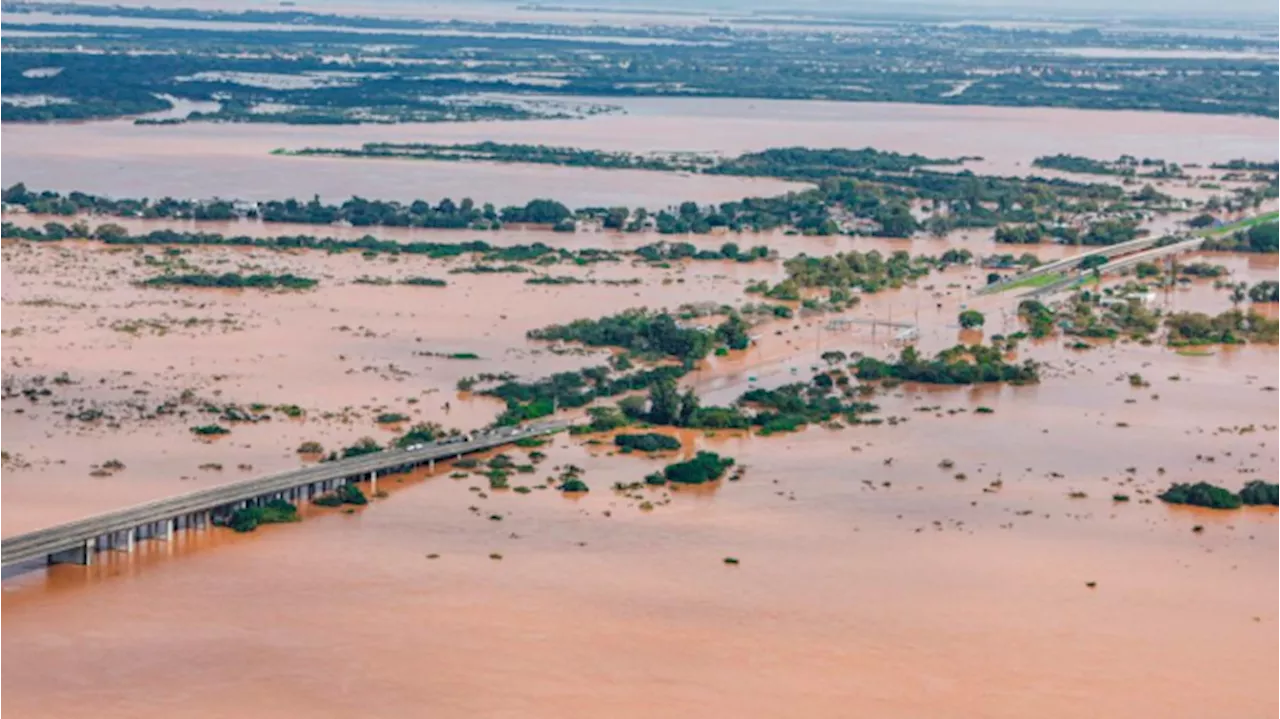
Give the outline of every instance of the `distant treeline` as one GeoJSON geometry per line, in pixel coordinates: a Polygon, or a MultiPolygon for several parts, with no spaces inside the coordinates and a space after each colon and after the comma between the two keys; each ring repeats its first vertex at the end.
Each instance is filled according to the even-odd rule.
{"type": "Polygon", "coordinates": [[[710,174],[761,176],[801,180],[816,180],[843,175],[856,170],[871,170],[885,172],[908,172],[922,167],[957,165],[970,158],[931,158],[916,154],[903,154],[872,149],[813,149],[801,147],[778,148],[727,158],[691,153],[653,153],[647,154],[536,145],[482,142],[466,144],[389,143],[367,143],[358,148],[307,148],[295,151],[279,149],[273,152],[280,155],[418,159],[444,161],[479,161],[618,169],[638,169],[672,172],[698,172],[710,174]]]}
{"type": "Polygon", "coordinates": [[[154,277],[138,283],[144,286],[153,287],[182,287],[240,289],[246,288],[259,289],[292,289],[297,290],[310,289],[319,284],[317,280],[287,273],[278,275],[265,273],[249,275],[234,273],[213,274],[209,273],[190,273],[186,274],[167,274],[154,277]]]}
{"type": "MultiPolygon", "coordinates": [[[[574,232],[580,222],[597,223],[606,229],[630,232],[654,230],[662,234],[706,234],[717,231],[765,231],[779,229],[806,235],[869,234],[904,238],[922,230],[941,236],[954,228],[994,227],[1003,223],[1049,223],[1068,213],[1122,213],[1150,202],[1161,206],[1168,198],[1146,189],[1131,196],[1115,185],[1053,179],[980,176],[967,171],[945,172],[917,169],[907,173],[853,168],[835,177],[827,176],[810,189],[778,196],[708,204],[689,201],[654,213],[642,207],[590,207],[574,210],[553,199],[535,199],[522,206],[497,207],[465,198],[456,202],[448,197],[434,204],[421,200],[406,203],[353,197],[339,204],[291,199],[239,204],[225,200],[114,199],[77,192],[30,191],[22,182],[9,187],[0,196],[6,204],[24,207],[33,213],[67,215],[90,213],[127,217],[224,220],[241,214],[271,222],[398,227],[496,229],[509,222],[549,225],[558,231],[574,232]],[[912,211],[912,203],[920,203],[931,213],[922,223],[912,211]]],[[[805,165],[800,158],[830,151],[776,150],[801,157],[779,176],[791,171],[817,174],[836,171],[825,165],[805,165]]],[[[913,165],[918,157],[871,152],[882,161],[913,165]]]]}
{"type": "Polygon", "coordinates": [[[118,225],[108,223],[91,230],[86,223],[64,224],[50,221],[41,228],[22,227],[6,221],[0,225],[0,237],[42,242],[76,239],[90,239],[113,245],[172,246],[231,246],[281,250],[304,249],[336,253],[352,251],[373,254],[398,254],[421,255],[438,260],[477,254],[482,261],[497,263],[529,262],[541,265],[564,263],[587,265],[599,262],[619,262],[630,259],[653,263],[686,260],[730,260],[745,263],[772,258],[774,252],[762,244],[743,251],[736,243],[726,242],[717,250],[701,250],[687,242],[654,242],[629,250],[586,248],[574,250],[555,247],[540,242],[507,246],[498,246],[478,240],[455,243],[381,240],[369,235],[352,240],[306,235],[259,237],[173,230],[154,230],[144,234],[131,234],[118,225]]]}
{"type": "Polygon", "coordinates": [[[1172,178],[1185,176],[1180,166],[1176,163],[1168,163],[1161,159],[1145,158],[1139,159],[1130,155],[1122,155],[1119,159],[1112,161],[1103,161],[1081,156],[1066,154],[1051,155],[1034,158],[1032,165],[1037,167],[1084,174],[1113,175],[1130,177],[1137,176],[1156,178],[1172,178]]]}

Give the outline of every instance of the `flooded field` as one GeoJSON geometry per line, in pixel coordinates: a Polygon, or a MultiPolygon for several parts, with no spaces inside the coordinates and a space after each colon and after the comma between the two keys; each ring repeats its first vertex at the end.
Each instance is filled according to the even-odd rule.
{"type": "MultiPolygon", "coordinates": [[[[681,435],[687,444],[731,455],[748,468],[743,480],[698,490],[647,490],[655,510],[608,490],[664,465],[661,459],[614,456],[577,438],[556,438],[544,465],[579,464],[592,491],[577,501],[548,492],[478,494],[448,471],[383,480],[392,494],[352,516],[310,509],[304,522],[241,536],[210,530],[105,559],[93,568],[62,566],[5,580],[4,690],[14,710],[29,716],[126,716],[165,705],[193,716],[218,716],[247,704],[260,716],[359,711],[364,716],[401,716],[427,703],[442,716],[702,713],[842,715],[851,705],[889,717],[948,711],[995,716],[1133,715],[1202,716],[1209,706],[1242,717],[1274,713],[1274,698],[1248,690],[1276,673],[1275,512],[1200,513],[1144,502],[1171,481],[1210,479],[1229,485],[1278,472],[1274,432],[1242,433],[1232,428],[1275,425],[1276,348],[1244,347],[1197,358],[1123,343],[1079,353],[1052,339],[1024,350],[1051,368],[1040,386],[930,390],[905,386],[874,400],[905,423],[771,437],[681,435]],[[77,639],[76,649],[47,639],[50,625],[77,639]],[[1152,379],[1148,390],[1128,387],[1130,371],[1152,379]],[[1117,490],[1143,501],[1113,504],[1117,490]]],[[[68,243],[4,247],[5,377],[68,374],[50,399],[5,402],[4,534],[295,465],[294,447],[308,439],[336,447],[366,435],[390,439],[371,419],[385,408],[466,428],[485,424],[500,407],[452,389],[464,373],[509,370],[530,377],[600,362],[601,353],[556,355],[522,338],[528,328],[635,306],[741,300],[745,282],[782,274],[777,263],[701,263],[667,270],[619,264],[563,271],[585,277],[642,279],[641,286],[528,287],[519,275],[449,275],[456,262],[211,249],[183,255],[194,267],[290,271],[322,280],[306,293],[136,289],[128,282],[154,273],[141,257],[159,252],[68,243]],[[123,420],[119,429],[64,418],[70,397],[117,409],[141,390],[155,403],[188,389],[211,401],[302,405],[307,418],[246,425],[209,444],[185,429],[199,419],[123,420]],[[448,277],[446,289],[354,285],[356,276],[448,277]],[[89,470],[111,457],[127,467],[105,478],[89,470]],[[464,350],[481,359],[450,360],[416,354],[464,350]]],[[[823,349],[890,353],[885,327],[831,329],[829,316],[764,324],[751,351],[710,361],[689,379],[708,403],[728,402],[750,386],[774,386],[805,377],[823,349]]],[[[963,335],[949,323],[981,273],[956,269],[907,290],[869,296],[848,318],[915,318],[923,351],[949,346],[963,335]]],[[[1226,293],[1203,281],[1156,300],[1167,308],[1226,309],[1226,293]]],[[[1276,276],[1275,257],[1212,256],[1245,282],[1276,276]]],[[[993,318],[988,332],[1013,330],[1012,309],[989,297],[975,302],[993,318]]],[[[861,249],[899,244],[863,239],[861,249]]]]}
{"type": "MultiPolygon", "coordinates": [[[[544,166],[273,156],[268,153],[277,148],[356,147],[366,142],[464,143],[490,141],[643,152],[688,151],[733,154],[775,147],[865,147],[940,157],[981,156],[985,160],[968,165],[976,172],[1013,175],[1031,173],[1030,161],[1039,155],[1069,153],[1110,160],[1123,154],[1205,165],[1235,158],[1275,161],[1277,121],[1264,118],[1198,116],[1186,114],[733,99],[585,98],[623,108],[626,114],[593,116],[585,119],[357,126],[275,126],[220,124],[136,126],[127,121],[5,126],[5,184],[21,181],[34,188],[127,196],[230,197],[253,200],[319,196],[329,201],[355,196],[401,200],[469,197],[502,205],[551,196],[573,207],[616,205],[662,207],[683,201],[716,202],[779,194],[804,185],[761,179],[544,166]]],[[[584,98],[547,97],[580,103],[584,98]]]]}

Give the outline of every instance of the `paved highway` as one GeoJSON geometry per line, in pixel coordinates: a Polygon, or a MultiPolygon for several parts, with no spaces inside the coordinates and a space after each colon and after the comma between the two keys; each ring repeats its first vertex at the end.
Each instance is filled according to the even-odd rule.
{"type": "Polygon", "coordinates": [[[130,548],[134,538],[148,531],[146,536],[171,535],[176,519],[183,526],[195,526],[206,522],[211,512],[229,512],[242,503],[279,497],[287,498],[308,497],[337,483],[362,479],[375,472],[402,471],[434,461],[499,447],[523,438],[548,434],[567,428],[571,421],[554,421],[518,428],[505,428],[459,441],[423,444],[412,450],[392,450],[331,462],[273,475],[217,486],[7,538],[0,540],[0,564],[6,567],[62,553],[83,551],[83,562],[92,561],[92,553],[102,545],[96,540],[127,532],[130,548]]]}

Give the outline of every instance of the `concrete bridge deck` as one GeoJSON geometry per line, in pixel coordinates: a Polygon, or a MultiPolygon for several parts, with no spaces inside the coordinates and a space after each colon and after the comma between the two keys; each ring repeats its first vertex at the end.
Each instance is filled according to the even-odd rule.
{"type": "Polygon", "coordinates": [[[6,538],[0,539],[0,565],[5,567],[36,560],[92,564],[94,552],[105,549],[132,550],[135,541],[148,538],[170,539],[177,530],[204,527],[242,507],[278,499],[294,502],[305,501],[349,482],[369,479],[376,484],[378,473],[403,472],[424,464],[434,468],[435,461],[500,447],[524,438],[549,434],[567,428],[572,422],[554,421],[523,427],[505,428],[484,434],[477,434],[465,441],[429,443],[412,450],[391,450],[330,462],[282,473],[204,489],[6,538]]]}
{"type": "MultiPolygon", "coordinates": [[[[1115,274],[1145,261],[1155,260],[1173,254],[1184,252],[1193,252],[1199,249],[1206,239],[1205,237],[1193,237],[1183,241],[1149,249],[1117,258],[1097,268],[1099,275],[1115,274]]],[[[1048,285],[1036,288],[1024,294],[1020,298],[1038,299],[1056,294],[1062,291],[1074,288],[1087,279],[1087,274],[1078,273],[1048,285]]]]}
{"type": "Polygon", "coordinates": [[[995,293],[1005,290],[1008,285],[1024,282],[1028,279],[1039,276],[1069,271],[1078,267],[1083,260],[1089,257],[1100,256],[1110,260],[1115,257],[1148,249],[1155,245],[1160,239],[1153,237],[1144,237],[1113,245],[1103,246],[1064,258],[1039,265],[1027,271],[1010,276],[1003,280],[984,287],[977,292],[981,295],[995,293]]]}

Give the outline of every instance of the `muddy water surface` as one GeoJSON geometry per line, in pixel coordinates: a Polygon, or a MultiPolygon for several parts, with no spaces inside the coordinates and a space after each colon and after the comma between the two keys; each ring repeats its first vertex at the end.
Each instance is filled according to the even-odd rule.
{"type": "Polygon", "coordinates": [[[687,200],[710,202],[780,194],[801,185],[771,180],[645,172],[509,165],[274,156],[267,154],[275,148],[354,147],[366,142],[509,142],[645,152],[679,150],[733,154],[775,147],[868,147],[940,157],[982,156],[974,171],[1024,174],[1035,156],[1062,152],[1110,160],[1123,154],[1202,164],[1242,157],[1262,161],[1275,161],[1277,122],[1269,119],[1164,113],[1086,111],[1036,108],[943,107],[926,105],[721,99],[593,98],[624,108],[626,115],[601,115],[579,120],[413,124],[326,127],[202,124],[158,127],[133,125],[129,121],[5,126],[5,184],[22,181],[35,188],[127,196],[231,197],[254,200],[320,195],[330,201],[356,196],[403,200],[469,197],[502,205],[550,196],[574,206],[642,205],[657,208],[687,200]]]}
{"type": "MultiPolygon", "coordinates": [[[[610,490],[661,468],[672,457],[610,456],[608,439],[556,437],[534,474],[513,474],[512,484],[535,487],[569,462],[585,469],[588,495],[489,490],[484,478],[414,475],[381,479],[389,495],[352,514],[307,507],[303,522],[240,536],[218,529],[142,545],[135,555],[103,553],[95,567],[58,566],[5,578],[3,688],[13,712],[27,717],[132,716],[164,710],[186,716],[588,716],[996,716],[1272,716],[1279,707],[1267,687],[1277,672],[1277,531],[1274,511],[1204,512],[1168,507],[1151,498],[1171,481],[1208,480],[1234,488],[1255,477],[1276,478],[1276,348],[1248,346],[1184,357],[1159,346],[1107,342],[1082,352],[1055,338],[1019,350],[1046,363],[1043,383],[1028,387],[929,388],[906,385],[874,397],[888,423],[765,437],[682,433],[683,455],[710,448],[748,467],[742,478],[695,489],[610,490]],[[1151,387],[1130,387],[1129,373],[1141,373],[1151,387]]],[[[178,258],[207,271],[287,271],[321,280],[308,292],[145,290],[131,285],[175,261],[159,249],[7,242],[3,250],[4,379],[26,387],[42,375],[50,396],[4,400],[3,534],[299,465],[294,449],[307,439],[335,449],[364,436],[395,437],[373,419],[387,410],[468,429],[492,420],[498,403],[455,392],[459,377],[507,370],[529,377],[601,363],[604,353],[558,350],[524,339],[528,329],[633,307],[743,301],[746,282],[782,277],[780,263],[697,263],[657,269],[625,263],[544,269],[597,284],[531,287],[523,274],[450,274],[469,262],[201,247],[178,258]],[[193,438],[188,427],[208,421],[203,404],[299,404],[306,418],[233,425],[231,435],[210,443],[193,438]],[[139,421],[130,408],[182,397],[187,415],[139,421]],[[446,278],[446,288],[357,285],[361,276],[446,278]],[[84,407],[100,407],[119,421],[67,419],[84,407]],[[89,476],[94,466],[114,457],[126,466],[108,477],[89,476]],[[474,351],[476,361],[439,356],[474,351]]],[[[903,290],[872,295],[842,317],[811,316],[759,325],[752,349],[710,361],[687,379],[708,404],[731,401],[748,388],[805,380],[829,348],[886,355],[896,351],[889,328],[833,320],[908,321],[919,325],[923,352],[982,337],[954,326],[961,304],[983,309],[990,333],[1016,330],[1013,298],[972,296],[985,279],[976,268],[954,268],[903,290]]],[[[816,253],[848,248],[937,252],[948,245],[997,250],[978,233],[937,242],[773,237],[816,253]]],[[[1227,293],[1199,280],[1154,299],[1162,309],[1220,311],[1231,306],[1227,293]]],[[[632,246],[655,238],[587,233],[569,236],[514,230],[496,234],[495,244],[558,240],[574,246],[632,246]]],[[[1275,278],[1276,258],[1212,254],[1240,282],[1275,278]]],[[[279,229],[243,223],[236,232],[272,234],[279,229]]]]}

